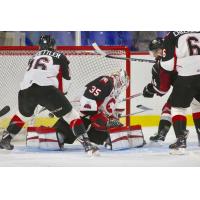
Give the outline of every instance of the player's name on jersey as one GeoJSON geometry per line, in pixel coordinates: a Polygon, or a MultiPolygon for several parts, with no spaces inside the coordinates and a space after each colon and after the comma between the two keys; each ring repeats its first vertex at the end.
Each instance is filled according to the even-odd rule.
{"type": "MultiPolygon", "coordinates": [[[[195,31],[173,31],[173,33],[175,37],[179,35],[185,34],[186,33],[195,32],[195,31]]],[[[197,32],[199,31],[196,31],[196,33],[197,32]]]]}
{"type": "Polygon", "coordinates": [[[53,57],[60,58],[61,54],[61,53],[56,52],[47,50],[44,50],[40,51],[36,54],[37,56],[42,55],[48,55],[53,57]]]}

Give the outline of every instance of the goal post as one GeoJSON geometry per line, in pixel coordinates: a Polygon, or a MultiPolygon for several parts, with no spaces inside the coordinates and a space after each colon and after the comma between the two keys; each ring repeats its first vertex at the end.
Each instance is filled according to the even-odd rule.
{"type": "MultiPolygon", "coordinates": [[[[56,50],[63,52],[70,61],[70,68],[72,75],[72,82],[67,95],[70,101],[73,101],[80,93],[84,88],[87,83],[101,75],[109,75],[114,72],[122,68],[126,70],[131,82],[131,73],[130,60],[118,60],[106,58],[99,55],[95,52],[93,46],[58,46],[56,50]]],[[[0,87],[1,107],[8,105],[10,106],[11,110],[8,114],[0,118],[0,128],[5,128],[10,118],[18,109],[18,92],[20,88],[20,83],[23,78],[24,74],[26,70],[28,61],[34,53],[35,54],[38,50],[37,46],[30,47],[16,46],[0,46],[0,87]]],[[[123,57],[130,58],[131,54],[128,47],[122,46],[99,46],[102,50],[112,55],[122,56],[123,57]]],[[[125,108],[127,116],[124,121],[125,125],[130,125],[130,117],[127,115],[130,114],[130,109],[131,100],[127,99],[124,103],[125,108]]],[[[123,94],[125,98],[130,96],[131,92],[131,83],[123,94]]],[[[48,119],[46,123],[49,123],[48,119]]]]}

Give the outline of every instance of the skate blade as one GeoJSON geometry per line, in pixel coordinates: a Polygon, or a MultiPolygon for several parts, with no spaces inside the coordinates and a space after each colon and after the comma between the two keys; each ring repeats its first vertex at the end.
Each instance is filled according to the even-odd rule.
{"type": "Polygon", "coordinates": [[[164,142],[160,140],[158,141],[151,141],[150,139],[149,146],[157,147],[162,146],[163,146],[164,142]]]}
{"type": "Polygon", "coordinates": [[[96,157],[100,156],[100,154],[99,150],[97,150],[95,151],[91,150],[87,152],[88,156],[91,157],[96,157]]]}
{"type": "Polygon", "coordinates": [[[177,149],[171,149],[169,153],[171,155],[184,155],[186,153],[186,149],[184,148],[181,148],[177,149]]]}

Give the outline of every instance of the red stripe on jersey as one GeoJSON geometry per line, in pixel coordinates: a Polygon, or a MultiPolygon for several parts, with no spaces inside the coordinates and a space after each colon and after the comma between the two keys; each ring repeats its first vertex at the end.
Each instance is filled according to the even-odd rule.
{"type": "Polygon", "coordinates": [[[171,83],[171,77],[168,71],[167,71],[162,68],[160,68],[160,77],[161,83],[160,81],[160,86],[159,90],[162,92],[166,92],[170,89],[171,83]]]}
{"type": "Polygon", "coordinates": [[[63,86],[62,79],[62,75],[61,66],[59,69],[59,72],[57,76],[58,82],[58,88],[62,93],[63,91],[63,86]]]}
{"type": "Polygon", "coordinates": [[[200,119],[200,112],[196,112],[198,113],[192,113],[193,119],[200,119]]]}
{"type": "Polygon", "coordinates": [[[182,115],[176,115],[172,117],[173,124],[174,123],[177,121],[186,121],[186,117],[182,115]]]}
{"type": "Polygon", "coordinates": [[[18,127],[22,128],[24,126],[25,122],[22,120],[16,115],[15,114],[11,120],[11,123],[13,123],[17,125],[18,127]]]}

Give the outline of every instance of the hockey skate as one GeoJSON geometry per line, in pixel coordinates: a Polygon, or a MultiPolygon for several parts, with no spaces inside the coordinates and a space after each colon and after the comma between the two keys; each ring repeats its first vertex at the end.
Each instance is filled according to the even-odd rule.
{"type": "Polygon", "coordinates": [[[59,132],[56,132],[56,137],[57,135],[58,143],[61,151],[62,150],[63,152],[64,148],[64,141],[65,137],[64,139],[64,134],[59,132]]]}
{"type": "Polygon", "coordinates": [[[78,137],[77,140],[82,144],[84,148],[86,153],[90,156],[98,156],[100,155],[99,150],[100,149],[96,146],[91,144],[91,143],[88,138],[89,137],[86,137],[82,135],[78,137]]]}
{"type": "Polygon", "coordinates": [[[200,133],[197,134],[198,140],[198,146],[200,146],[200,133]]]}
{"type": "Polygon", "coordinates": [[[2,140],[0,142],[0,149],[12,150],[14,147],[14,145],[10,144],[12,138],[8,132],[6,131],[3,132],[2,140]]]}
{"type": "Polygon", "coordinates": [[[104,144],[103,144],[106,149],[111,150],[112,150],[112,144],[110,136],[107,136],[109,137],[105,140],[104,144]]]}
{"type": "Polygon", "coordinates": [[[151,142],[152,143],[156,143],[160,145],[162,145],[163,141],[164,143],[165,137],[165,136],[160,133],[156,133],[156,134],[150,137],[149,139],[151,142]]]}
{"type": "Polygon", "coordinates": [[[164,127],[161,131],[157,133],[153,136],[152,135],[149,139],[151,142],[151,144],[155,144],[162,145],[165,140],[167,134],[169,130],[169,128],[168,127],[164,127]]]}
{"type": "Polygon", "coordinates": [[[170,150],[170,154],[175,155],[184,155],[185,153],[186,148],[187,146],[186,142],[189,131],[185,131],[184,135],[179,137],[178,137],[176,142],[170,145],[169,146],[170,150]]]}

